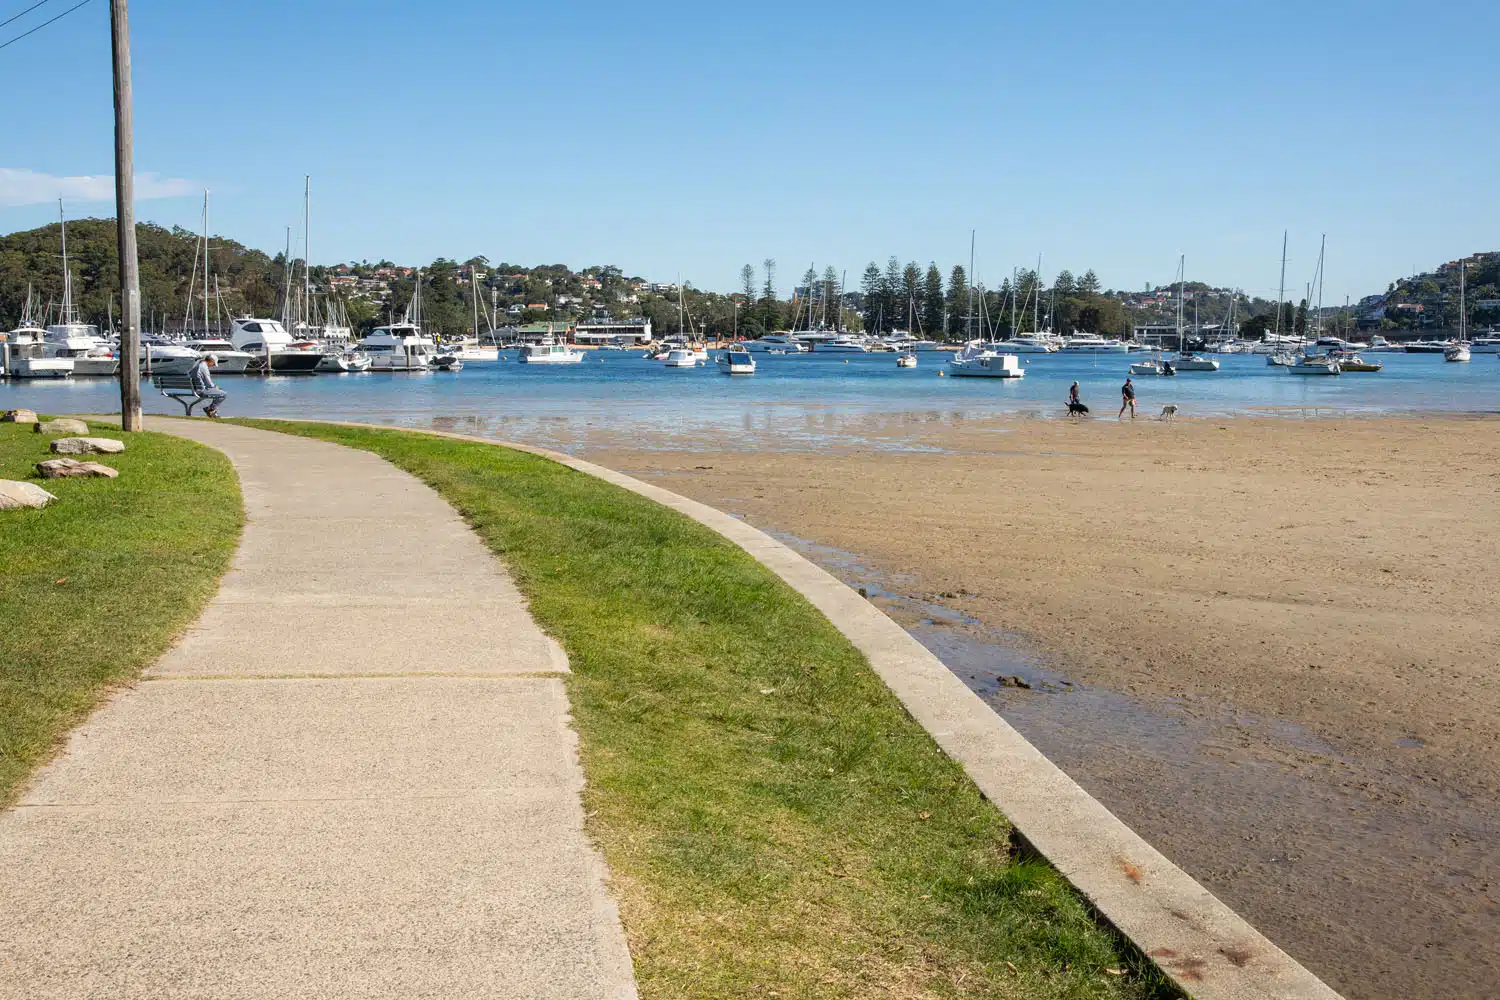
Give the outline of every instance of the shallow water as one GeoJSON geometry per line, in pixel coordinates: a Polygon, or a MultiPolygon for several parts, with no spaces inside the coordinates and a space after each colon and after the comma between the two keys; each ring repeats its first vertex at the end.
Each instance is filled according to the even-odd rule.
{"type": "Polygon", "coordinates": [[[864,593],[893,617],[1044,754],[1133,828],[1281,946],[1351,998],[1406,1000],[1488,996],[1500,966],[1500,861],[1500,804],[1466,790],[1441,786],[1424,771],[1420,738],[1399,737],[1386,755],[1353,754],[1301,726],[1202,698],[1148,698],[1072,680],[1019,636],[995,630],[945,603],[962,595],[915,594],[912,577],[873,570],[855,554],[780,532],[771,532],[864,593]]]}
{"type": "MultiPolygon", "coordinates": [[[[1058,416],[1073,379],[1097,416],[1114,416],[1128,363],[1139,355],[1025,355],[1027,377],[1017,380],[942,378],[950,355],[924,351],[918,369],[897,369],[893,354],[761,356],[756,376],[727,378],[712,365],[697,369],[668,369],[633,352],[592,352],[581,365],[535,366],[508,361],[469,363],[458,373],[350,374],[271,378],[226,376],[219,380],[231,395],[225,411],[234,415],[339,419],[454,430],[568,449],[606,445],[664,448],[800,448],[859,447],[877,450],[942,450],[943,445],[913,442],[912,429],[960,430],[966,421],[1009,415],[1058,416]]],[[[1177,404],[1184,416],[1278,413],[1315,416],[1424,411],[1492,411],[1500,408],[1500,358],[1478,354],[1471,364],[1448,364],[1438,355],[1383,354],[1384,372],[1323,377],[1293,376],[1255,356],[1222,356],[1220,372],[1136,378],[1141,413],[1154,416],[1166,402],[1177,404]]],[[[0,409],[20,406],[44,412],[118,411],[118,388],[112,380],[77,379],[0,382],[0,409]]],[[[171,413],[179,408],[142,385],[146,412],[171,413]]]]}

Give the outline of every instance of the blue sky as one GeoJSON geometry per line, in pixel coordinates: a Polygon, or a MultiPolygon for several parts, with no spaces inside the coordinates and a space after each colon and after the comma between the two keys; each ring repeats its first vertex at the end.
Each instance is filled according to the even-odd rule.
{"type": "MultiPolygon", "coordinates": [[[[1192,278],[1274,294],[1283,228],[1291,230],[1289,290],[1311,278],[1320,233],[1329,234],[1327,302],[1383,290],[1389,280],[1467,252],[1500,248],[1500,113],[1495,104],[1500,5],[1489,3],[1177,3],[705,5],[699,4],[285,2],[239,5],[137,0],[133,7],[138,172],[153,174],[136,209],[142,219],[197,228],[202,187],[212,188],[213,229],[272,252],[301,221],[302,175],[313,175],[313,261],[485,256],[516,263],[619,264],[630,273],[730,290],[743,263],[776,257],[783,294],[811,261],[857,273],[873,258],[966,263],[970,228],[978,229],[978,275],[989,283],[1044,254],[1043,274],[1094,267],[1109,288],[1170,281],[1183,252],[1192,278]]],[[[55,178],[110,174],[112,149],[107,3],[97,0],[0,54],[0,232],[53,219],[55,178]]],[[[0,32],[0,42],[73,2],[55,0],[0,32]]],[[[112,202],[72,200],[69,215],[111,215],[112,202]]],[[[65,188],[85,196],[109,185],[72,181],[65,188]]],[[[33,0],[0,0],[1,21],[33,0]]]]}

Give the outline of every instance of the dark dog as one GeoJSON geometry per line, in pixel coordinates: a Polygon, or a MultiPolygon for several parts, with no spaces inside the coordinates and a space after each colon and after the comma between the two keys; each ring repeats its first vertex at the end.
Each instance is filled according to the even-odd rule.
{"type": "Polygon", "coordinates": [[[1069,416],[1078,416],[1087,415],[1090,411],[1088,406],[1079,402],[1069,402],[1068,405],[1069,416]]]}

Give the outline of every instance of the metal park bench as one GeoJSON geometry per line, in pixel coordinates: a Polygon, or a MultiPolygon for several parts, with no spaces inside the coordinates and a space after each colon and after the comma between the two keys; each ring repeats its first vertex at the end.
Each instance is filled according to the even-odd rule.
{"type": "Polygon", "coordinates": [[[210,402],[214,397],[200,395],[193,385],[190,375],[153,375],[151,384],[159,390],[161,395],[173,399],[184,406],[185,416],[191,417],[193,409],[201,403],[210,402]]]}

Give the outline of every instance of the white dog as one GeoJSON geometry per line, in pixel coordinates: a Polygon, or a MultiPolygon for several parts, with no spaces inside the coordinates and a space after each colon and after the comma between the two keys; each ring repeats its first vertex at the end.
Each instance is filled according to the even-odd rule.
{"type": "Polygon", "coordinates": [[[1163,406],[1159,419],[1169,422],[1174,421],[1178,411],[1178,406],[1175,404],[1167,404],[1163,406]]]}

